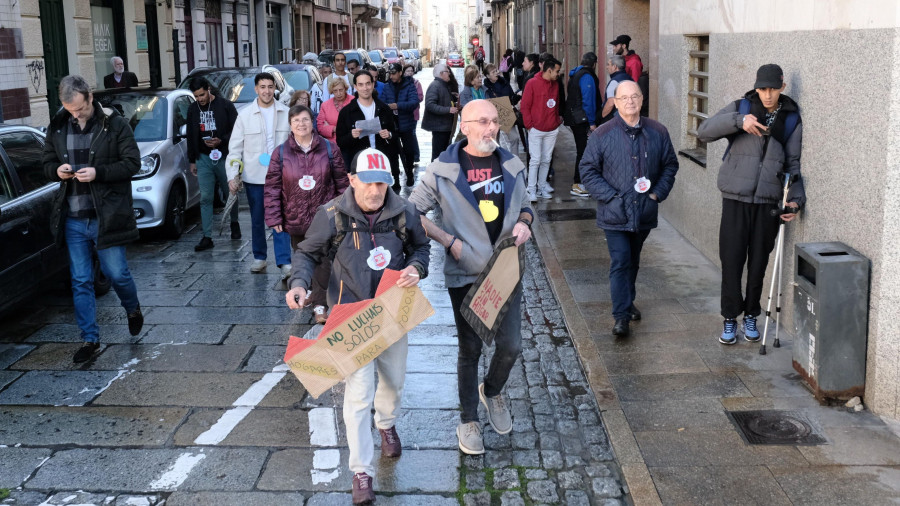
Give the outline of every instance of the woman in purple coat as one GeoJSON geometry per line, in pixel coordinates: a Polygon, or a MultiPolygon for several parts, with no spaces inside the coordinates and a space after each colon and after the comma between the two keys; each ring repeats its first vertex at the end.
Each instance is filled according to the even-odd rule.
{"type": "MultiPolygon", "coordinates": [[[[349,183],[342,156],[337,146],[315,132],[313,128],[313,115],[309,107],[297,105],[288,110],[291,134],[283,144],[276,148],[271,158],[266,178],[264,193],[265,219],[266,225],[278,232],[286,232],[290,235],[292,252],[305,237],[308,228],[319,207],[345,191],[349,183]]],[[[316,323],[324,323],[326,319],[325,295],[331,266],[329,260],[324,260],[315,271],[310,299],[314,307],[316,323]]]]}

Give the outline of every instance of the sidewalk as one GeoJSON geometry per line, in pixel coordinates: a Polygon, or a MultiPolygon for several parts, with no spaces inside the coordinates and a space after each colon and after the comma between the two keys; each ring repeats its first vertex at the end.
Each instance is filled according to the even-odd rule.
{"type": "MultiPolygon", "coordinates": [[[[720,271],[663,219],[645,243],[637,286],[637,304],[644,320],[632,323],[632,335],[624,339],[614,339],[608,279],[609,257],[602,232],[597,229],[594,216],[595,200],[570,196],[575,152],[571,132],[563,127],[555,150],[555,198],[536,203],[535,237],[570,332],[580,356],[635,504],[883,504],[900,502],[900,438],[878,417],[867,411],[856,413],[845,407],[820,407],[792,368],[792,336],[782,328],[780,349],[768,347],[768,355],[758,355],[759,345],[746,342],[726,347],[717,342],[722,322],[719,312],[720,271]],[[747,445],[728,414],[739,410],[790,410],[806,416],[828,441],[823,446],[747,445]]],[[[785,296],[792,296],[790,284],[785,286],[785,296]]]]}

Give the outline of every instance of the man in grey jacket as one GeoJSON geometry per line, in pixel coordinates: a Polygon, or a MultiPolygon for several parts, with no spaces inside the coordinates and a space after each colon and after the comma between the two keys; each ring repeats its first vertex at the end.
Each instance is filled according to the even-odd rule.
{"type": "Polygon", "coordinates": [[[508,434],[512,429],[512,421],[507,402],[501,394],[511,369],[521,352],[521,289],[514,292],[507,313],[495,339],[495,351],[483,383],[478,384],[478,364],[482,351],[482,340],[460,314],[460,308],[467,293],[492,256],[497,240],[513,236],[518,247],[531,237],[532,210],[527,205],[525,167],[518,157],[497,146],[494,139],[499,130],[498,113],[493,104],[485,100],[474,100],[463,109],[461,128],[466,139],[450,146],[428,166],[409,199],[423,215],[422,222],[429,237],[438,242],[449,251],[444,266],[445,281],[451,300],[459,341],[458,364],[458,387],[461,409],[461,421],[457,429],[460,450],[468,454],[484,454],[484,445],[477,410],[479,399],[486,406],[488,421],[498,434],[508,434]],[[441,228],[429,220],[423,214],[440,207],[442,218],[441,228]]]}
{"type": "Polygon", "coordinates": [[[791,221],[797,213],[773,215],[783,195],[783,173],[789,173],[797,178],[790,188],[787,206],[797,210],[805,204],[806,197],[800,171],[802,129],[797,102],[782,93],[785,88],[782,69],[773,63],[758,68],[755,87],[741,99],[731,103],[700,125],[698,132],[699,139],[708,143],[727,137],[729,144],[718,177],[718,187],[723,196],[719,244],[722,268],[721,311],[724,321],[720,343],[729,345],[737,342],[737,317],[743,313],[744,339],[754,342],[760,339],[756,320],[761,311],[760,300],[768,259],[776,241],[780,220],[791,221]],[[743,297],[741,284],[745,262],[747,266],[746,288],[743,297]]]}

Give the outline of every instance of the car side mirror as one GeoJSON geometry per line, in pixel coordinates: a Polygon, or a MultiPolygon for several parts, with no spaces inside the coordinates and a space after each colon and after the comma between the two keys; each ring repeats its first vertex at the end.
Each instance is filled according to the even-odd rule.
{"type": "Polygon", "coordinates": [[[178,130],[174,136],[173,140],[173,144],[177,144],[184,138],[186,138],[187,134],[187,127],[185,123],[178,128],[178,130]]]}

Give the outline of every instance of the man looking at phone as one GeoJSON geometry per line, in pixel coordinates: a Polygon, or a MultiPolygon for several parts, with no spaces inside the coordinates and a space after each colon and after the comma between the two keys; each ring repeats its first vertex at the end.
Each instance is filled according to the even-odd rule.
{"type": "MultiPolygon", "coordinates": [[[[217,97],[211,93],[209,81],[201,76],[190,81],[189,87],[197,101],[189,107],[187,117],[187,148],[191,172],[198,177],[201,197],[200,205],[203,236],[194,249],[199,252],[213,247],[212,232],[214,198],[217,187],[221,189],[223,196],[229,193],[224,159],[228,156],[228,146],[232,130],[238,114],[234,105],[228,99],[217,97]]],[[[241,232],[238,220],[238,206],[234,205],[231,210],[230,223],[232,239],[241,239],[241,232]]]]}
{"type": "Polygon", "coordinates": [[[787,172],[798,177],[789,190],[787,206],[797,210],[805,204],[806,198],[800,171],[802,128],[797,102],[782,93],[786,86],[781,68],[774,64],[765,64],[758,69],[754,89],[746,93],[743,98],[731,103],[700,125],[697,138],[707,143],[728,137],[729,143],[718,177],[718,187],[723,196],[719,246],[722,268],[721,313],[724,318],[723,332],[718,341],[727,345],[736,344],[737,316],[743,313],[743,331],[745,340],[753,342],[760,340],[756,320],[761,311],[760,299],[769,256],[775,244],[780,220],[791,221],[797,213],[772,216],[771,212],[777,209],[783,195],[783,173],[787,172]],[[743,294],[741,284],[745,262],[747,266],[746,290],[743,294]]]}
{"type": "Polygon", "coordinates": [[[93,253],[95,249],[103,272],[107,275],[127,315],[128,327],[132,336],[137,336],[142,329],[143,321],[135,283],[127,265],[125,245],[137,239],[139,235],[133,210],[131,179],[140,169],[140,152],[127,119],[94,101],[90,86],[80,75],[69,75],[61,80],[58,91],[63,108],[51,120],[42,157],[44,174],[52,181],[61,181],[60,191],[56,192],[50,224],[58,246],[66,245],[68,250],[75,316],[84,344],[74,355],[73,362],[80,363],[90,360],[99,349],[99,329],[96,318],[93,253]]]}

